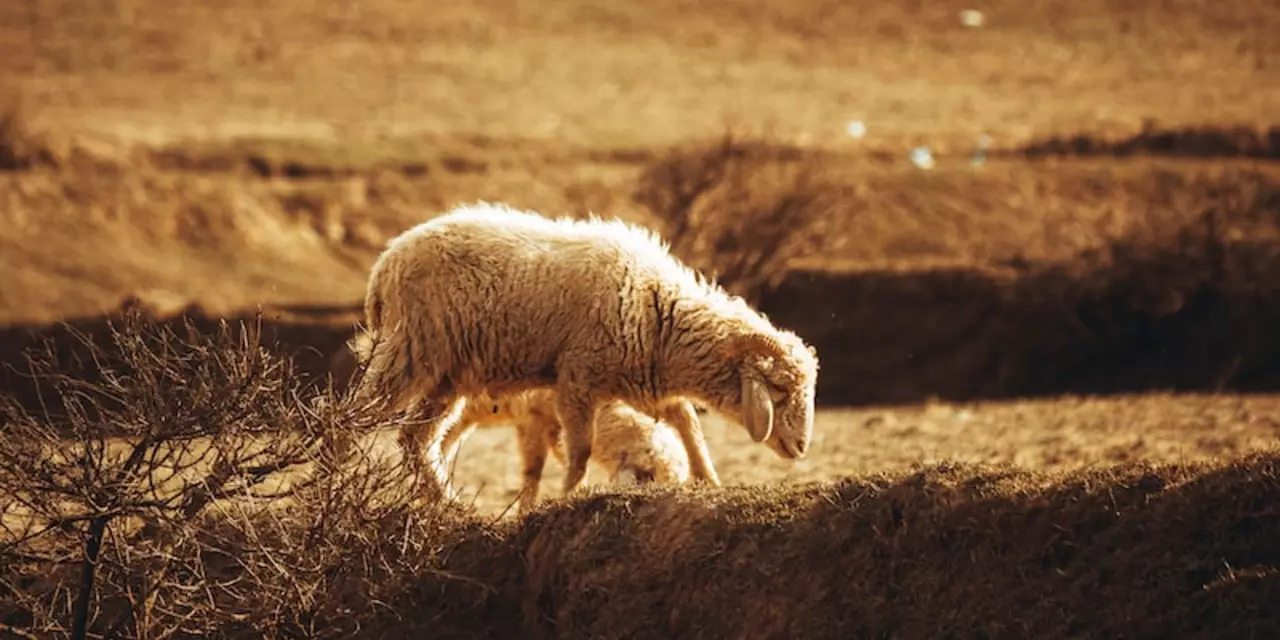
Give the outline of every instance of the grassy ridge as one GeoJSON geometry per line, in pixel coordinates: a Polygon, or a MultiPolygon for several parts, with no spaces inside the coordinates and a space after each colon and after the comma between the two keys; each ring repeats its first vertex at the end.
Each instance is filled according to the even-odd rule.
{"type": "Polygon", "coordinates": [[[1236,459],[1184,465],[1133,464],[1052,474],[1008,467],[938,464],[903,473],[871,475],[821,483],[588,492],[548,502],[524,520],[488,521],[462,505],[422,504],[417,490],[376,455],[334,468],[320,453],[327,434],[348,429],[363,433],[386,418],[308,383],[289,362],[264,349],[258,329],[222,327],[205,336],[196,325],[157,325],[136,310],[89,350],[106,374],[90,379],[65,375],[54,352],[33,360],[34,373],[54,382],[38,412],[3,398],[0,414],[0,630],[61,636],[75,620],[74,602],[86,602],[90,631],[138,636],[175,631],[178,637],[405,637],[755,637],[1124,636],[1266,637],[1280,632],[1271,608],[1280,592],[1280,452],[1256,452],[1236,459]],[[91,591],[83,580],[87,539],[100,540],[91,591]]]}
{"type": "Polygon", "coordinates": [[[549,637],[905,637],[1264,637],[1280,628],[1267,603],[1280,595],[1280,500],[1279,460],[1272,454],[1220,465],[1179,468],[1141,465],[1046,477],[1022,471],[944,465],[897,477],[852,478],[840,483],[795,487],[749,487],[714,493],[661,493],[645,496],[607,496],[563,502],[523,523],[514,534],[527,566],[516,590],[528,625],[549,637]]]}
{"type": "MultiPolygon", "coordinates": [[[[952,465],[932,466],[911,474],[799,486],[609,493],[557,501],[521,523],[494,526],[462,513],[402,510],[362,524],[371,530],[335,529],[322,550],[346,558],[326,569],[288,538],[308,534],[305,510],[245,519],[205,518],[196,534],[219,551],[188,559],[226,581],[262,579],[245,571],[272,556],[298,567],[295,579],[316,589],[302,602],[241,598],[197,621],[214,637],[340,636],[355,629],[370,638],[425,634],[435,637],[807,637],[1267,637],[1280,631],[1272,606],[1280,591],[1280,458],[1272,453],[1226,463],[1183,467],[1136,465],[1049,477],[1023,471],[952,465]]],[[[271,586],[272,597],[288,596],[287,584],[271,586]]],[[[23,613],[9,609],[4,619],[17,620],[23,613]]]]}

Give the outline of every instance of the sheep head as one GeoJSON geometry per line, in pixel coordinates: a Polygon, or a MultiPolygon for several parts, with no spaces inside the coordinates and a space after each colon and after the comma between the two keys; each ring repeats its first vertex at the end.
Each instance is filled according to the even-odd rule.
{"type": "Polygon", "coordinates": [[[683,442],[671,426],[623,401],[615,399],[601,406],[596,415],[595,460],[607,471],[611,483],[619,485],[682,484],[689,479],[689,463],[683,442]]]}
{"type": "Polygon", "coordinates": [[[610,477],[611,483],[621,486],[637,486],[649,484],[654,481],[654,475],[651,470],[633,466],[620,466],[610,477]]]}
{"type": "Polygon", "coordinates": [[[678,485],[687,482],[689,477],[689,462],[680,439],[670,427],[651,420],[646,416],[642,418],[649,422],[649,428],[635,431],[633,426],[632,437],[642,433],[646,436],[643,442],[636,442],[630,450],[624,450],[616,457],[610,473],[610,482],[619,485],[678,485]]]}
{"type": "MultiPolygon", "coordinates": [[[[689,477],[688,461],[683,455],[680,442],[676,439],[673,445],[665,442],[661,448],[650,447],[634,452],[622,452],[611,466],[609,476],[611,483],[622,486],[661,485],[676,485],[685,483],[689,477]]],[[[657,431],[655,437],[662,433],[657,431]]]]}
{"type": "Polygon", "coordinates": [[[728,348],[732,361],[737,362],[737,372],[741,386],[739,409],[742,423],[754,441],[764,443],[782,458],[803,459],[811,440],[814,417],[814,401],[818,364],[816,351],[791,332],[777,331],[772,333],[753,332],[741,334],[730,340],[728,348]]]}

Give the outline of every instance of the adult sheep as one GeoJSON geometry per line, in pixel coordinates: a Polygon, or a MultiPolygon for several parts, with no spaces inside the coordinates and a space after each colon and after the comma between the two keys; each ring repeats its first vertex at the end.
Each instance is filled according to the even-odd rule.
{"type": "Polygon", "coordinates": [[[421,472],[423,451],[441,493],[447,487],[441,467],[439,429],[465,397],[483,394],[499,397],[537,388],[554,388],[568,458],[562,493],[569,494],[583,483],[594,441],[593,415],[609,400],[620,400],[673,426],[688,452],[692,478],[719,485],[691,399],[738,419],[754,441],[767,444],[780,457],[797,460],[806,454],[812,434],[818,355],[794,333],[774,326],[767,318],[670,255],[666,243],[648,230],[619,221],[555,219],[497,204],[464,205],[407,230],[391,240],[372,266],[365,299],[366,324],[374,345],[356,393],[357,399],[379,401],[398,412],[419,401],[426,419],[401,428],[399,440],[410,466],[421,472]]]}

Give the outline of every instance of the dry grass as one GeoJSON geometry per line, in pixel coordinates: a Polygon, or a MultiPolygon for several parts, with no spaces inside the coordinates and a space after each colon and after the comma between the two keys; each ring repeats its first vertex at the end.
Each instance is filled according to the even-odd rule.
{"type": "MultiPolygon", "coordinates": [[[[48,410],[37,416],[6,403],[0,451],[0,488],[7,501],[4,539],[0,541],[0,624],[6,632],[61,638],[81,618],[93,633],[137,637],[393,637],[427,633],[437,637],[521,637],[689,635],[779,637],[1174,634],[1235,638],[1276,632],[1265,604],[1279,594],[1280,476],[1276,454],[1206,448],[1234,458],[1172,464],[1133,463],[1056,472],[945,462],[833,477],[828,481],[608,492],[597,489],[551,502],[521,521],[493,522],[470,510],[425,504],[394,468],[366,457],[341,470],[331,468],[283,494],[260,493],[271,478],[313,463],[323,435],[338,429],[369,430],[375,416],[330,394],[324,404],[277,358],[240,332],[186,338],[134,315],[99,355],[103,382],[62,377],[48,410]],[[189,453],[209,464],[185,463],[187,476],[158,488],[151,480],[189,453]],[[86,557],[97,560],[92,574],[83,573],[86,557]]],[[[1275,427],[1265,400],[1148,400],[1160,418],[1130,402],[1127,417],[1093,401],[1078,402],[1072,413],[1097,417],[1060,430],[1084,443],[1118,426],[1145,431],[1150,442],[1190,432],[1190,420],[1231,447],[1248,442],[1240,434],[1275,427]],[[1169,407],[1183,406],[1184,423],[1170,421],[1169,407]]],[[[927,409],[915,429],[954,444],[995,430],[1002,411],[1030,411],[1029,421],[1042,424],[1068,403],[1038,409],[989,407],[927,409]]],[[[863,427],[891,441],[909,433],[864,413],[863,427]]],[[[828,423],[823,444],[851,442],[828,423]]],[[[46,361],[35,361],[35,371],[61,377],[46,361]]],[[[1014,441],[1016,451],[1032,451],[1036,445],[1014,441]]]]}
{"type": "Polygon", "coordinates": [[[547,637],[692,635],[707,637],[1095,637],[1124,636],[1264,637],[1275,631],[1268,603],[1280,593],[1277,559],[1276,458],[1261,456],[1223,465],[1153,466],[1143,464],[1056,476],[952,464],[928,466],[918,471],[790,488],[747,487],[715,493],[665,492],[645,497],[603,496],[566,503],[524,522],[518,540],[525,546],[526,572],[519,580],[524,618],[547,637]]]}
{"type": "Polygon", "coordinates": [[[730,291],[755,303],[764,292],[778,285],[792,262],[804,253],[813,251],[819,221],[829,216],[817,201],[833,190],[833,185],[819,183],[821,168],[814,157],[762,141],[741,141],[728,136],[719,144],[701,148],[678,149],[652,163],[638,178],[634,199],[655,214],[663,223],[662,235],[670,239],[672,252],[690,265],[722,283],[730,291]]]}

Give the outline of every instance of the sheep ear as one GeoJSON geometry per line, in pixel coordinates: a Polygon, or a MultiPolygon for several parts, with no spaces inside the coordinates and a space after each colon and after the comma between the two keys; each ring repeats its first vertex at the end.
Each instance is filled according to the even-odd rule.
{"type": "Polygon", "coordinates": [[[771,434],[773,419],[773,402],[767,386],[760,376],[754,372],[745,371],[741,374],[742,396],[742,413],[743,423],[754,441],[758,443],[765,441],[771,434]]]}

